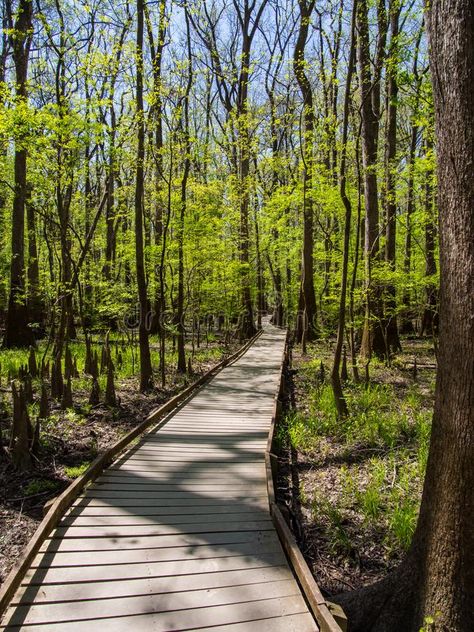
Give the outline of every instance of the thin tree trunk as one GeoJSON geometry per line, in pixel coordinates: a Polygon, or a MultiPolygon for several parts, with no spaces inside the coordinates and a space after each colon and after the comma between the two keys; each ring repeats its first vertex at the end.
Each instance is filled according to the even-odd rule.
{"type": "Polygon", "coordinates": [[[184,296],[184,232],[187,203],[187,186],[191,163],[191,144],[189,126],[189,101],[193,80],[192,57],[190,29],[187,4],[185,6],[186,35],[188,59],[187,60],[188,64],[186,90],[183,97],[182,110],[180,125],[183,138],[183,147],[184,157],[183,172],[181,180],[181,191],[180,210],[178,232],[178,285],[177,308],[177,326],[178,330],[177,343],[177,349],[178,355],[177,368],[178,372],[185,373],[187,369],[185,351],[184,296]]]}
{"type": "Polygon", "coordinates": [[[345,417],[348,413],[347,404],[343,393],[340,375],[340,367],[344,338],[346,311],[346,297],[348,281],[348,274],[352,205],[346,191],[346,165],[351,83],[355,59],[355,19],[357,8],[357,0],[354,1],[352,12],[351,34],[350,51],[345,91],[342,130],[342,145],[340,161],[340,193],[345,211],[344,238],[340,296],[338,318],[337,337],[331,374],[331,381],[337,410],[339,417],[345,417]]]}
{"type": "Polygon", "coordinates": [[[148,337],[147,318],[149,308],[148,304],[144,261],[143,228],[144,184],[145,134],[143,95],[143,44],[144,22],[144,5],[143,0],[137,0],[136,72],[136,109],[137,131],[137,155],[135,189],[135,237],[136,259],[136,270],[139,306],[139,338],[140,360],[140,388],[142,392],[150,389],[153,384],[153,375],[148,337]]]}
{"type": "MultiPolygon", "coordinates": [[[[415,167],[415,158],[418,133],[418,126],[412,122],[410,138],[410,146],[408,160],[407,204],[406,213],[406,227],[405,242],[404,263],[403,268],[406,280],[410,277],[412,261],[412,219],[415,208],[414,173],[415,167]]],[[[403,300],[404,311],[401,326],[402,333],[409,334],[413,334],[415,330],[412,322],[410,305],[411,297],[408,289],[404,291],[403,300]]]]}
{"type": "MultiPolygon", "coordinates": [[[[317,326],[316,319],[317,315],[316,300],[314,288],[313,239],[313,170],[314,114],[312,88],[305,71],[305,59],[304,55],[311,15],[315,4],[315,0],[299,0],[300,16],[300,23],[299,32],[294,52],[294,70],[303,99],[304,136],[303,141],[303,231],[302,266],[302,290],[304,301],[304,315],[303,322],[306,329],[306,341],[316,338],[317,326]]],[[[298,331],[298,339],[300,342],[304,332],[298,331]]]]}
{"type": "MultiPolygon", "coordinates": [[[[438,307],[439,299],[437,286],[433,279],[436,274],[437,270],[435,255],[435,239],[436,231],[434,213],[433,174],[431,169],[425,175],[425,208],[426,216],[424,228],[425,244],[425,255],[426,259],[425,268],[425,276],[427,279],[425,292],[426,296],[426,301],[422,319],[421,334],[437,335],[439,326],[438,307]]],[[[427,146],[428,156],[432,151],[432,145],[428,141],[427,146]]]]}
{"type": "MultiPolygon", "coordinates": [[[[364,251],[366,267],[366,312],[361,350],[361,354],[369,358],[372,352],[381,357],[385,357],[385,342],[382,325],[383,314],[380,287],[376,286],[372,279],[372,266],[380,259],[379,228],[378,185],[376,172],[380,101],[380,72],[378,66],[374,71],[373,79],[371,71],[367,0],[359,0],[357,14],[359,81],[360,85],[362,129],[362,149],[364,173],[365,221],[365,236],[364,251]]],[[[379,33],[379,49],[384,39],[383,33],[379,33]]],[[[383,57],[379,50],[378,58],[383,57]]]]}
{"type": "Polygon", "coordinates": [[[36,211],[33,205],[29,194],[26,203],[27,235],[28,234],[28,296],[28,309],[29,315],[33,323],[41,330],[45,319],[45,309],[40,290],[39,268],[38,253],[36,237],[36,211]]]}
{"type": "MultiPolygon", "coordinates": [[[[399,0],[391,0],[390,7],[390,27],[391,35],[387,68],[387,95],[386,118],[385,169],[385,213],[386,227],[385,260],[391,273],[396,271],[396,216],[397,212],[396,189],[396,169],[398,74],[399,38],[399,21],[401,6],[399,0]]],[[[394,283],[389,283],[385,289],[384,329],[387,349],[387,355],[401,350],[398,327],[396,296],[396,289],[394,283]]]]}
{"type": "MultiPolygon", "coordinates": [[[[7,347],[21,347],[28,346],[34,343],[34,338],[29,323],[25,290],[25,207],[27,196],[27,152],[26,139],[18,138],[15,142],[14,171],[14,191],[12,215],[10,282],[10,290],[5,333],[3,344],[7,347]]],[[[18,106],[27,100],[28,96],[27,85],[28,65],[32,33],[33,5],[30,0],[20,0],[11,40],[16,77],[16,98],[18,106]]],[[[7,5],[11,16],[12,12],[11,2],[7,5]]]]}

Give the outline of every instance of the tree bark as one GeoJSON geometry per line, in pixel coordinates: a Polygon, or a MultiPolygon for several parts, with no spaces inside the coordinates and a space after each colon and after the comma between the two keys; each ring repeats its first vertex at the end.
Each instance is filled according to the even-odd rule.
{"type": "MultiPolygon", "coordinates": [[[[390,27],[391,35],[389,49],[389,58],[387,66],[387,95],[386,118],[385,169],[385,215],[386,227],[385,260],[391,273],[396,271],[396,240],[397,226],[396,219],[397,211],[396,188],[396,160],[397,142],[398,78],[399,37],[399,21],[401,9],[401,4],[399,0],[391,0],[389,12],[390,16],[390,27]]],[[[394,283],[389,283],[385,289],[384,331],[387,355],[401,350],[401,346],[398,329],[396,290],[394,283]]]]}
{"type": "Polygon", "coordinates": [[[385,357],[385,342],[382,324],[383,313],[380,287],[376,286],[372,280],[372,267],[379,259],[380,254],[379,233],[379,216],[377,175],[376,171],[379,124],[380,98],[380,66],[385,39],[384,31],[385,23],[380,24],[378,62],[372,78],[370,51],[367,0],[359,0],[357,14],[358,47],[357,45],[361,102],[361,115],[362,149],[364,173],[365,227],[364,251],[366,267],[366,312],[361,350],[362,356],[369,357],[372,352],[381,357],[385,357]]]}
{"type": "MultiPolygon", "coordinates": [[[[25,207],[27,196],[27,152],[26,139],[16,139],[15,144],[14,169],[14,191],[12,217],[10,283],[10,289],[5,334],[3,343],[5,347],[26,347],[34,343],[34,337],[28,321],[27,301],[25,291],[25,207]]],[[[33,5],[30,0],[20,0],[11,40],[16,78],[16,94],[17,104],[26,102],[28,97],[27,82],[29,57],[32,35],[33,5]]],[[[10,2],[8,8],[11,16],[12,8],[10,2]]]]}
{"type": "MultiPolygon", "coordinates": [[[[314,286],[313,241],[313,161],[314,124],[315,126],[312,88],[305,71],[305,59],[304,54],[311,15],[315,4],[315,0],[299,0],[300,16],[300,24],[298,36],[294,52],[294,71],[303,99],[304,136],[302,140],[303,144],[303,243],[302,256],[302,291],[304,302],[304,317],[302,321],[306,330],[306,340],[313,340],[317,334],[317,310],[314,286]]],[[[304,332],[297,328],[298,341],[301,341],[304,332]]]]}
{"type": "Polygon", "coordinates": [[[340,372],[340,367],[345,328],[346,308],[346,297],[348,281],[348,270],[351,227],[352,205],[346,191],[346,169],[348,132],[351,84],[355,59],[355,17],[357,9],[357,0],[354,0],[351,30],[350,50],[344,100],[342,139],[342,145],[340,161],[340,194],[345,210],[344,234],[340,297],[338,317],[337,338],[331,374],[331,380],[336,407],[339,417],[344,417],[349,413],[342,387],[340,372]]]}
{"type": "Polygon", "coordinates": [[[148,302],[144,261],[143,228],[144,184],[145,134],[143,92],[143,45],[144,23],[144,0],[137,0],[137,25],[136,48],[136,109],[137,131],[137,155],[135,189],[135,237],[136,259],[136,271],[139,306],[139,337],[140,359],[140,388],[142,392],[150,389],[153,385],[153,375],[149,345],[148,328],[147,329],[149,307],[148,302]]]}

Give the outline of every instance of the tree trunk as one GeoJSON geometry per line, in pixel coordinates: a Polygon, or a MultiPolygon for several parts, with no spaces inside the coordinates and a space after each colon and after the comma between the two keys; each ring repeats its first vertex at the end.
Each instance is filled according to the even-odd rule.
{"type": "MultiPolygon", "coordinates": [[[[407,203],[406,214],[406,228],[405,241],[404,264],[403,268],[406,279],[408,279],[411,273],[412,245],[412,218],[415,208],[414,174],[415,164],[415,156],[418,133],[418,126],[412,122],[410,145],[408,161],[407,203]]],[[[412,320],[410,301],[411,298],[409,290],[404,290],[403,301],[404,311],[401,326],[402,333],[409,334],[413,334],[415,330],[412,320]]]]}
{"type": "MultiPolygon", "coordinates": [[[[366,268],[366,312],[361,350],[362,356],[369,357],[372,352],[381,357],[385,357],[385,342],[382,324],[383,313],[380,287],[376,286],[372,280],[372,267],[380,258],[379,229],[378,187],[376,170],[379,123],[378,115],[380,108],[380,84],[377,67],[372,79],[370,53],[367,0],[359,0],[357,14],[359,81],[360,85],[362,126],[361,124],[364,177],[365,217],[365,236],[364,249],[366,268]]],[[[383,38],[383,34],[379,32],[379,40],[383,38]]]]}
{"type": "Polygon", "coordinates": [[[250,142],[248,112],[248,89],[251,39],[248,32],[250,24],[250,15],[245,10],[241,59],[242,66],[239,81],[239,96],[237,106],[237,110],[239,137],[239,189],[240,211],[239,255],[241,266],[241,310],[240,335],[244,338],[249,338],[256,333],[251,295],[250,264],[249,250],[250,246],[249,221],[250,191],[250,142]]]}
{"type": "MultiPolygon", "coordinates": [[[[404,271],[406,280],[410,278],[411,270],[412,244],[412,218],[415,208],[415,190],[414,186],[415,176],[415,163],[416,153],[419,131],[418,121],[421,79],[422,79],[418,70],[418,57],[420,48],[420,44],[424,31],[423,25],[419,30],[415,45],[413,68],[413,75],[415,79],[416,85],[415,101],[411,121],[411,125],[410,142],[408,160],[407,204],[406,213],[406,228],[404,262],[404,271]]],[[[411,301],[410,291],[406,289],[403,294],[403,313],[401,325],[401,332],[407,334],[414,334],[415,330],[413,322],[413,316],[410,303],[411,301]]]]}
{"type": "Polygon", "coordinates": [[[181,107],[182,109],[180,124],[183,140],[182,150],[184,154],[183,174],[181,180],[181,191],[180,210],[178,230],[178,285],[177,308],[177,325],[178,329],[177,344],[178,359],[177,366],[178,372],[185,373],[187,369],[186,364],[185,348],[184,299],[184,254],[183,250],[184,242],[184,230],[187,205],[187,186],[191,163],[191,143],[189,127],[189,98],[191,91],[193,79],[191,41],[188,10],[187,5],[185,5],[185,14],[187,42],[188,64],[186,89],[181,107]]]}
{"type": "MultiPolygon", "coordinates": [[[[390,9],[390,26],[391,34],[389,56],[387,67],[387,95],[386,118],[385,169],[385,213],[386,227],[385,260],[391,273],[396,271],[396,216],[397,212],[396,193],[396,182],[397,118],[399,36],[399,21],[401,6],[398,0],[391,0],[390,9]]],[[[401,350],[401,345],[398,330],[396,295],[396,289],[394,283],[389,283],[385,289],[384,329],[387,355],[401,350]]]]}
{"type": "Polygon", "coordinates": [[[143,44],[144,22],[144,0],[137,0],[137,27],[136,50],[136,104],[137,134],[137,155],[135,189],[135,237],[136,259],[136,271],[139,306],[139,338],[140,360],[140,388],[142,392],[150,389],[153,384],[153,374],[151,360],[147,325],[149,308],[148,304],[144,261],[143,228],[144,182],[145,137],[143,91],[143,44]]]}
{"type": "Polygon", "coordinates": [[[45,309],[40,290],[39,268],[38,255],[36,236],[36,211],[31,201],[29,194],[26,203],[27,232],[28,236],[28,313],[33,323],[36,323],[36,329],[42,329],[42,325],[45,319],[45,309]]]}
{"type": "MultiPolygon", "coordinates": [[[[303,242],[302,259],[302,289],[304,301],[304,326],[306,330],[306,341],[316,338],[317,326],[316,320],[317,312],[314,283],[313,248],[313,170],[314,114],[312,89],[305,71],[305,61],[304,54],[311,15],[315,4],[314,0],[299,0],[300,14],[300,23],[299,32],[294,52],[294,70],[303,99],[304,136],[303,141],[303,242]]],[[[302,339],[303,331],[298,331],[298,342],[302,339]]]]}
{"type": "Polygon", "coordinates": [[[355,18],[357,7],[357,0],[354,0],[351,30],[350,52],[344,100],[342,139],[342,146],[340,162],[340,194],[345,210],[344,237],[340,297],[338,317],[337,338],[331,374],[331,380],[338,416],[345,417],[348,413],[348,407],[343,393],[340,372],[340,367],[344,336],[346,312],[346,297],[348,281],[348,270],[351,227],[352,205],[346,191],[346,168],[350,97],[351,84],[355,59],[355,18]]]}
{"type": "MultiPolygon", "coordinates": [[[[437,335],[439,327],[438,305],[439,301],[437,285],[433,280],[433,276],[436,275],[437,269],[435,254],[435,240],[436,230],[434,220],[433,172],[430,169],[425,175],[425,208],[426,216],[424,229],[425,237],[425,255],[426,259],[425,268],[425,276],[427,280],[425,292],[426,294],[426,301],[422,321],[421,333],[429,335],[437,335]]],[[[431,143],[428,143],[427,150],[429,155],[432,151],[431,143]]]]}
{"type": "Polygon", "coordinates": [[[258,218],[258,202],[255,200],[255,211],[254,215],[255,235],[256,261],[257,291],[257,328],[262,329],[262,315],[265,310],[265,292],[264,281],[263,264],[260,245],[260,238],[258,218]]]}
{"type": "MultiPolygon", "coordinates": [[[[155,43],[152,25],[146,3],[145,7],[145,15],[153,69],[153,91],[154,101],[151,119],[154,126],[154,167],[155,203],[153,223],[154,233],[154,244],[158,260],[158,251],[163,247],[163,235],[164,229],[163,220],[165,203],[164,202],[165,191],[164,186],[163,159],[163,106],[162,83],[162,63],[167,24],[166,13],[166,0],[159,0],[159,13],[158,36],[155,43]]],[[[161,316],[164,311],[164,300],[161,289],[161,269],[159,263],[154,268],[154,279],[155,283],[153,305],[153,314],[151,322],[151,332],[160,334],[160,340],[164,339],[165,333],[161,321],[161,316]]]]}
{"type": "MultiPolygon", "coordinates": [[[[5,347],[27,347],[34,343],[33,333],[28,324],[27,302],[25,292],[25,255],[24,251],[25,215],[25,207],[27,196],[27,139],[16,139],[15,144],[14,171],[14,191],[12,215],[10,289],[5,334],[3,343],[5,347]]],[[[11,36],[16,77],[16,97],[18,106],[21,102],[26,102],[28,96],[27,85],[28,65],[32,33],[33,3],[28,0],[20,0],[17,17],[14,26],[14,32],[11,36]]]]}

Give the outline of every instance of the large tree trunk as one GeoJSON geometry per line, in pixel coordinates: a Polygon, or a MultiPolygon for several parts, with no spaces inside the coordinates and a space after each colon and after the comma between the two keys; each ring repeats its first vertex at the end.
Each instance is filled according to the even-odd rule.
{"type": "Polygon", "coordinates": [[[435,406],[429,455],[419,518],[411,548],[404,563],[394,574],[381,583],[340,599],[349,615],[350,629],[368,632],[418,632],[427,617],[432,617],[436,623],[429,629],[454,632],[471,632],[474,618],[474,432],[474,179],[471,172],[474,159],[474,17],[471,0],[434,0],[429,7],[427,17],[434,93],[438,160],[441,292],[440,297],[440,334],[435,406]]]}
{"type": "MultiPolygon", "coordinates": [[[[10,290],[5,335],[3,343],[5,347],[30,346],[34,341],[33,332],[28,326],[28,317],[25,290],[25,242],[24,238],[25,230],[25,207],[27,196],[27,154],[26,139],[18,139],[15,143],[14,172],[15,181],[12,214],[11,254],[10,279],[10,290]]],[[[16,96],[18,104],[27,100],[27,78],[32,26],[32,3],[28,0],[20,0],[13,33],[11,37],[16,77],[16,96]]],[[[9,7],[11,15],[11,5],[9,7]]]]}

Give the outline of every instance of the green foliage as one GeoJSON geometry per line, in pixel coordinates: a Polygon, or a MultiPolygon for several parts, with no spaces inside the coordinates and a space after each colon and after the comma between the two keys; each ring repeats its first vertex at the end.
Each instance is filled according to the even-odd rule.
{"type": "Polygon", "coordinates": [[[331,548],[335,553],[341,553],[350,554],[353,548],[351,541],[345,526],[346,521],[343,512],[336,503],[327,498],[317,495],[312,500],[311,508],[313,520],[320,522],[322,520],[325,526],[325,533],[329,540],[331,548]]]}
{"type": "Polygon", "coordinates": [[[91,462],[90,461],[86,461],[76,466],[69,466],[64,468],[66,476],[71,479],[77,478],[83,474],[89,466],[91,462]]]}

